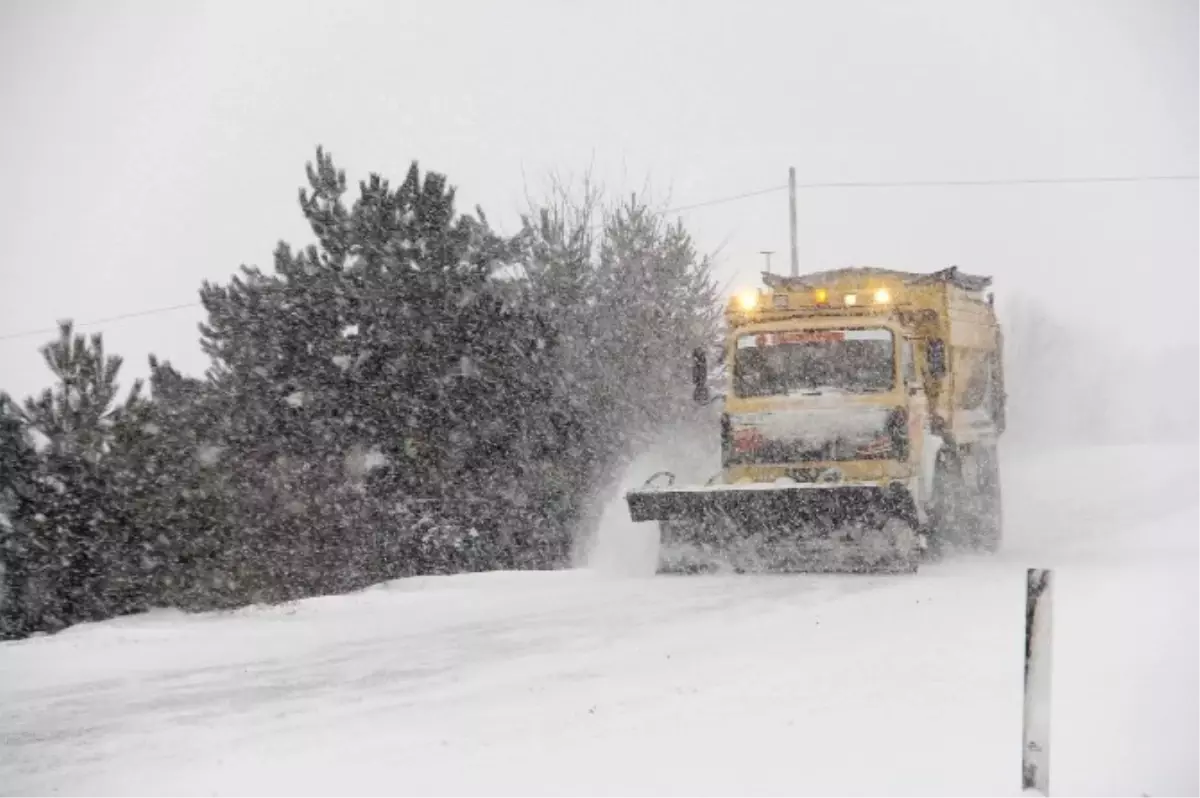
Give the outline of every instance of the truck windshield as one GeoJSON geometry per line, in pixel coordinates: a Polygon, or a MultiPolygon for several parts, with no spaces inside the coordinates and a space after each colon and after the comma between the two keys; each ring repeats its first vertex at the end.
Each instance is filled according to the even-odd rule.
{"type": "Polygon", "coordinates": [[[739,396],[800,395],[844,392],[855,393],[874,393],[889,391],[894,383],[894,346],[892,332],[882,328],[861,329],[788,331],[742,335],[738,339],[734,367],[735,393],[739,396]]]}

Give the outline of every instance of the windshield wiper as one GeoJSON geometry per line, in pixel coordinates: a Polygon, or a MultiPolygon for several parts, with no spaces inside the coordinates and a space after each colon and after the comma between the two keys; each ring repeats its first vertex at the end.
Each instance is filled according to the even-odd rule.
{"type": "Polygon", "coordinates": [[[832,386],[813,386],[810,390],[800,389],[795,389],[788,392],[788,395],[817,396],[821,396],[830,393],[843,393],[844,389],[832,386]]]}

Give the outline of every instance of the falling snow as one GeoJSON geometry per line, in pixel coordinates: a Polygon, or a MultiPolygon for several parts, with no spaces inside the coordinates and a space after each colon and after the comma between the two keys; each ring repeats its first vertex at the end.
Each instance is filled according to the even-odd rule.
{"type": "Polygon", "coordinates": [[[383,3],[356,7],[353,30],[340,10],[207,8],[201,25],[155,16],[20,14],[0,30],[0,48],[23,66],[6,72],[6,173],[14,180],[0,250],[6,273],[0,402],[0,794],[563,794],[1016,795],[1020,791],[1026,568],[1053,568],[1052,691],[1032,709],[1049,715],[1052,794],[1198,795],[1200,349],[1185,299],[1196,295],[1195,4],[941,4],[917,0],[859,11],[837,3],[671,8],[424,7],[417,16],[383,3]],[[866,573],[736,573],[722,548],[768,549],[828,529],[857,529],[852,546],[889,535],[912,561],[866,573]],[[633,502],[648,495],[664,507],[731,507],[730,515],[633,523],[633,502]],[[697,533],[709,572],[662,574],[681,537],[697,533]],[[792,296],[765,290],[754,308],[726,304],[749,288],[781,285],[789,267],[806,275],[792,296]],[[839,269],[863,262],[922,275],[900,285],[895,271],[839,269]],[[1154,153],[1156,169],[1139,173],[1133,153],[1154,153]]]}

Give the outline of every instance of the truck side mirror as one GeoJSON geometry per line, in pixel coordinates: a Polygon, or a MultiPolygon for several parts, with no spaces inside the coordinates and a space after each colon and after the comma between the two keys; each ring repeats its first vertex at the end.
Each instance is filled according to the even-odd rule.
{"type": "Polygon", "coordinates": [[[697,347],[693,352],[693,365],[694,401],[700,404],[707,404],[709,400],[707,357],[704,347],[697,347]]]}
{"type": "Polygon", "coordinates": [[[935,379],[940,379],[945,376],[946,372],[945,351],[944,342],[940,339],[933,339],[928,341],[926,348],[926,358],[930,375],[935,379]]]}

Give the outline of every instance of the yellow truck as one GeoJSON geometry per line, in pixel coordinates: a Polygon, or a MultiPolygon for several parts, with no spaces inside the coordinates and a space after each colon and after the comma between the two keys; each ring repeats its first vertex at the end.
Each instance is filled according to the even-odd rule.
{"type": "MultiPolygon", "coordinates": [[[[968,275],[953,267],[926,275],[874,268],[848,268],[793,277],[763,274],[765,287],[734,295],[727,307],[725,344],[721,356],[729,384],[720,413],[721,470],[705,485],[675,485],[673,475],[662,471],[625,496],[633,520],[660,522],[659,571],[773,571],[912,572],[924,558],[952,547],[994,551],[1002,540],[1000,473],[997,444],[1006,424],[1001,332],[988,289],[992,278],[968,275]]],[[[695,400],[710,405],[708,353],[697,349],[693,366],[695,400]]]]}

